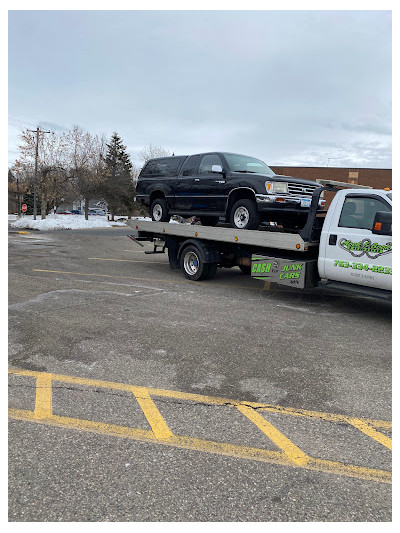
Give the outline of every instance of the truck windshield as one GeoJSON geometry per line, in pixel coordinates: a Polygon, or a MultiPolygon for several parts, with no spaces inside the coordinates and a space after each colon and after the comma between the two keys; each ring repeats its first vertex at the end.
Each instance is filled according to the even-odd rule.
{"type": "Polygon", "coordinates": [[[274,175],[274,172],[262,161],[258,159],[242,155],[223,153],[226,160],[230,170],[233,172],[252,173],[267,175],[274,175]]]}

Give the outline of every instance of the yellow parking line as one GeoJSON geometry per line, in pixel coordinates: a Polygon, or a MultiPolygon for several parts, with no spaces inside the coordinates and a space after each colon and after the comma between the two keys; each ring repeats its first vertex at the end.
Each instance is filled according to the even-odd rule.
{"type": "MultiPolygon", "coordinates": [[[[36,378],[36,400],[34,412],[10,408],[9,412],[10,418],[48,424],[142,440],[147,440],[178,447],[244,458],[294,466],[380,482],[390,483],[391,472],[315,458],[308,456],[255,410],[255,406],[271,411],[274,406],[225,399],[175,391],[135,386],[128,384],[103,381],[27,370],[9,369],[10,374],[36,378]],[[154,403],[152,396],[176,398],[190,400],[212,405],[223,405],[227,407],[235,407],[253,423],[283,451],[276,452],[244,446],[238,446],[173,434],[154,403]],[[130,428],[97,422],[57,416],[52,413],[52,381],[77,384],[99,388],[129,391],[134,395],[152,429],[151,431],[135,428],[130,428]]],[[[376,440],[381,434],[370,427],[368,421],[349,417],[342,418],[376,440]]],[[[300,415],[299,410],[275,406],[278,413],[300,415]]],[[[314,415],[321,415],[321,413],[307,411],[307,416],[314,415]]],[[[382,421],[370,421],[378,425],[382,421]]],[[[381,437],[380,442],[387,444],[381,437]]]]}
{"type": "Polygon", "coordinates": [[[132,260],[123,259],[105,258],[95,258],[89,257],[88,260],[108,261],[123,262],[142,263],[160,263],[157,261],[152,261],[132,260]]]}
{"type": "Polygon", "coordinates": [[[347,421],[356,428],[365,434],[378,442],[392,451],[392,440],[388,437],[380,432],[377,431],[373,428],[363,421],[355,418],[351,418],[347,421]]]}
{"type": "Polygon", "coordinates": [[[155,435],[159,439],[167,439],[173,436],[173,435],[165,421],[156,406],[145,388],[139,387],[132,387],[132,391],[136,399],[147,419],[155,435]]]}
{"type": "Polygon", "coordinates": [[[36,397],[34,415],[34,419],[39,419],[46,418],[52,415],[52,379],[51,374],[45,373],[36,376],[36,397]]]}
{"type": "Polygon", "coordinates": [[[275,427],[261,416],[259,413],[252,408],[245,405],[238,405],[235,407],[252,422],[273,442],[286,454],[291,461],[297,465],[302,466],[306,465],[310,458],[275,427]]]}
{"type": "MultiPolygon", "coordinates": [[[[295,416],[315,418],[338,423],[345,422],[350,424],[350,420],[361,420],[367,424],[374,427],[389,430],[392,428],[392,422],[383,420],[367,419],[361,419],[334,413],[330,413],[266,404],[255,402],[244,402],[226,398],[209,396],[186,392],[146,387],[146,389],[151,396],[158,396],[177,399],[201,402],[216,405],[228,405],[232,406],[243,405],[265,411],[295,416]]],[[[55,374],[51,374],[53,381],[58,381],[76,384],[127,391],[131,391],[133,385],[127,384],[65,375],[55,374]]],[[[37,377],[43,374],[42,372],[20,369],[11,368],[7,371],[11,374],[32,377],[37,377]]]]}
{"type": "MultiPolygon", "coordinates": [[[[281,452],[225,443],[218,442],[183,436],[174,435],[168,439],[158,439],[153,431],[79,419],[54,415],[41,419],[35,419],[31,411],[16,409],[9,409],[9,416],[13,419],[37,423],[107,435],[143,441],[148,441],[169,446],[245,459],[277,464],[294,467],[294,463],[288,459],[287,455],[281,452]]],[[[391,484],[391,473],[383,470],[344,464],[338,462],[309,458],[309,462],[301,468],[366,480],[391,484]]]]}

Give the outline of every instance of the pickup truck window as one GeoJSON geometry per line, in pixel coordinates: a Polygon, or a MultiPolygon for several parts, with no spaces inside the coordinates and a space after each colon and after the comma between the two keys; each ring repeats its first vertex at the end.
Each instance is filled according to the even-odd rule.
{"type": "Polygon", "coordinates": [[[255,173],[272,176],[274,173],[264,162],[255,158],[250,157],[236,154],[232,154],[224,153],[224,156],[228,164],[229,168],[232,172],[251,173],[255,173]]]}
{"type": "Polygon", "coordinates": [[[154,160],[150,160],[145,166],[142,171],[141,174],[143,176],[153,176],[155,172],[155,162],[154,160]]]}
{"type": "Polygon", "coordinates": [[[153,175],[157,176],[166,177],[172,177],[177,175],[177,171],[179,166],[182,161],[183,157],[167,157],[169,158],[155,160],[156,165],[155,166],[155,172],[153,175]]]}
{"type": "Polygon", "coordinates": [[[368,197],[349,197],[345,199],[339,222],[339,227],[366,229],[372,229],[374,219],[377,211],[387,211],[391,212],[391,209],[388,204],[376,198],[368,197]]]}
{"type": "Polygon", "coordinates": [[[199,164],[201,156],[199,155],[195,155],[187,158],[182,168],[182,175],[185,176],[189,176],[197,173],[197,171],[199,164]]]}
{"type": "Polygon", "coordinates": [[[141,173],[141,177],[171,177],[176,176],[179,166],[184,158],[185,157],[170,157],[163,159],[155,159],[149,160],[145,167],[143,169],[141,173]]]}
{"type": "Polygon", "coordinates": [[[212,170],[212,166],[215,165],[219,165],[223,167],[221,160],[219,156],[215,154],[204,155],[203,157],[199,167],[199,174],[210,174],[212,170]]]}

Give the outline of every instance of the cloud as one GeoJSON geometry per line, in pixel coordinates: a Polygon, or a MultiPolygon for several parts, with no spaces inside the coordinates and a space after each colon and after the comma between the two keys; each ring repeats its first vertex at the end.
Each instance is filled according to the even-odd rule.
{"type": "Polygon", "coordinates": [[[117,131],[127,146],[132,146],[134,160],[142,147],[152,143],[178,153],[194,153],[209,150],[228,150],[260,157],[270,164],[294,160],[304,164],[311,160],[325,161],[330,154],[339,152],[341,161],[351,161],[351,167],[363,161],[370,166],[391,166],[390,149],[391,123],[391,17],[389,11],[173,11],[33,12],[10,12],[9,112],[27,119],[34,115],[44,128],[64,131],[67,125],[77,124],[93,133],[104,133],[108,136],[117,131]],[[26,52],[28,48],[41,59],[40,73],[26,52]],[[368,149],[369,143],[375,144],[376,149],[368,149]]]}

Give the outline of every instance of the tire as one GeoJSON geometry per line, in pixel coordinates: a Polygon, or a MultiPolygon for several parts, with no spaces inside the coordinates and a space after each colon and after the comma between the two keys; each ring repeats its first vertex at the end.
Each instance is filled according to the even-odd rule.
{"type": "Polygon", "coordinates": [[[257,209],[255,202],[249,199],[244,199],[238,201],[234,204],[230,213],[230,222],[233,227],[239,229],[244,229],[248,230],[257,229],[260,223],[260,215],[257,209]]]}
{"type": "Polygon", "coordinates": [[[209,264],[204,263],[199,252],[198,248],[193,245],[188,245],[183,251],[180,258],[180,266],[186,278],[195,281],[199,281],[206,278],[209,272],[209,264]]]}
{"type": "Polygon", "coordinates": [[[217,225],[219,220],[219,216],[201,216],[200,219],[201,224],[204,226],[215,226],[217,225]]]}
{"type": "Polygon", "coordinates": [[[157,198],[151,203],[150,212],[151,217],[153,221],[162,222],[168,222],[170,218],[168,211],[168,207],[165,198],[157,198]]]}
{"type": "Polygon", "coordinates": [[[247,265],[239,265],[239,267],[242,273],[246,275],[251,275],[251,266],[247,265]]]}

